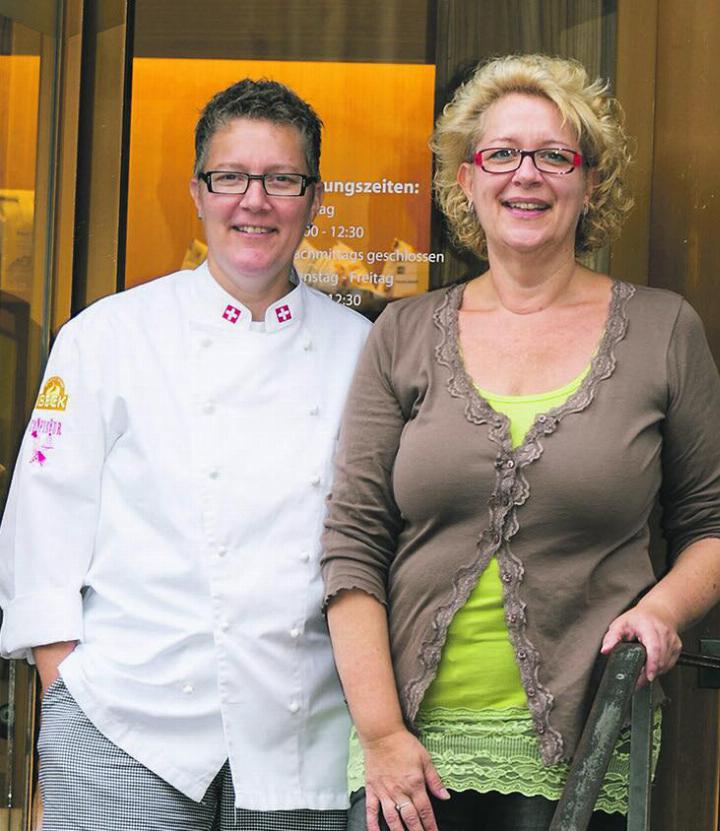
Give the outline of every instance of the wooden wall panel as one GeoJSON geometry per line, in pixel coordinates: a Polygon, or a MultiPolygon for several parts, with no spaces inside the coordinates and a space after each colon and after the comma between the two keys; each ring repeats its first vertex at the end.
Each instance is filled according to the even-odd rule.
{"type": "Polygon", "coordinates": [[[699,0],[685,4],[661,0],[658,39],[655,158],[653,180],[652,227],[650,264],[653,284],[678,290],[698,308],[705,321],[716,360],[720,358],[720,292],[717,287],[720,270],[720,245],[717,240],[720,223],[720,109],[716,92],[720,87],[720,64],[717,57],[720,44],[720,4],[714,0],[699,0]]]}
{"type": "Polygon", "coordinates": [[[136,57],[217,58],[257,60],[379,61],[417,63],[432,62],[432,55],[428,54],[428,21],[434,14],[434,0],[389,0],[380,4],[375,0],[353,0],[349,2],[334,0],[259,0],[240,4],[235,0],[215,0],[201,13],[195,0],[136,0],[136,36],[134,53],[136,57]]]}
{"type": "MultiPolygon", "coordinates": [[[[649,284],[678,291],[693,304],[703,318],[716,361],[720,361],[720,292],[717,287],[720,270],[720,244],[717,230],[720,225],[720,168],[717,161],[720,150],[720,109],[717,105],[717,90],[720,86],[720,65],[716,59],[720,40],[720,5],[714,0],[699,0],[680,4],[666,0],[659,0],[654,127],[654,154],[650,219],[649,284]]],[[[666,712],[663,754],[655,794],[653,831],[715,831],[718,827],[718,786],[720,750],[718,739],[719,693],[696,689],[695,673],[680,667],[669,676],[667,687],[672,701],[666,712]]],[[[697,650],[697,637],[702,634],[720,635],[720,613],[716,609],[703,623],[683,636],[688,649],[697,650]]]]}
{"type": "Polygon", "coordinates": [[[628,178],[635,201],[635,205],[623,228],[621,237],[612,245],[610,272],[614,277],[647,285],[649,266],[650,220],[654,144],[654,128],[658,14],[658,0],[636,0],[631,3],[621,3],[618,8],[616,52],[617,56],[615,92],[626,113],[626,129],[635,142],[634,159],[628,178]]]}

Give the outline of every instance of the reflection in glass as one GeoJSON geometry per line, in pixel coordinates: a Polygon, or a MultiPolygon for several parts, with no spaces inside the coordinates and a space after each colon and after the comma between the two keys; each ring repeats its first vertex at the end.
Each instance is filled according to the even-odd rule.
{"type": "MultiPolygon", "coordinates": [[[[43,352],[42,335],[46,319],[45,278],[34,257],[38,242],[36,223],[36,174],[43,49],[43,35],[11,19],[0,16],[0,476],[0,510],[4,507],[16,454],[38,377],[43,352]]],[[[34,691],[35,675],[25,662],[0,660],[0,827],[11,829],[29,828],[35,697],[34,691]]]]}
{"type": "Polygon", "coordinates": [[[0,293],[0,357],[3,369],[0,389],[0,499],[4,500],[9,482],[9,474],[21,426],[16,419],[24,414],[25,397],[24,370],[28,355],[29,320],[33,296],[33,230],[41,38],[40,34],[0,16],[3,52],[0,56],[0,293]]]}
{"type": "Polygon", "coordinates": [[[134,58],[133,75],[125,285],[129,287],[177,269],[196,267],[205,257],[203,233],[187,191],[193,164],[192,130],[201,106],[218,90],[243,77],[269,77],[287,84],[313,105],[325,124],[321,165],[324,184],[324,201],[296,254],[295,266],[302,279],[337,302],[375,318],[389,300],[428,290],[430,263],[441,263],[443,254],[430,251],[431,183],[432,161],[427,142],[433,123],[435,67],[425,64],[180,59],[174,58],[134,58]]]}

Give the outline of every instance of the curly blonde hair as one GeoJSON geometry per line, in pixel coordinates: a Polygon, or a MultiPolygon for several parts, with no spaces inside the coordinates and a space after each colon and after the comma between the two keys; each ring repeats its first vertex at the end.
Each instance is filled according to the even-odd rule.
{"type": "Polygon", "coordinates": [[[585,68],[578,61],[539,54],[502,56],[478,66],[470,79],[459,88],[438,119],[430,144],[436,159],[434,182],[436,198],[457,243],[482,257],[488,256],[485,235],[457,180],[457,174],[461,163],[470,161],[484,128],[484,115],[489,106],[506,94],[517,93],[546,97],[557,106],[565,122],[571,125],[578,137],[580,150],[588,165],[595,171],[596,182],[591,194],[587,212],[578,224],[575,242],[575,256],[581,256],[602,247],[616,237],[633,201],[624,179],[631,157],[630,141],[623,127],[623,113],[619,103],[608,93],[609,85],[600,78],[591,83],[585,68]]]}

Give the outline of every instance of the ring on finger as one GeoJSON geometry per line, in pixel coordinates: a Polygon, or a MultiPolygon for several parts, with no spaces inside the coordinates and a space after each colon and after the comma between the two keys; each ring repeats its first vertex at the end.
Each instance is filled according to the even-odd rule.
{"type": "Polygon", "coordinates": [[[411,800],[406,800],[395,804],[395,807],[396,811],[400,813],[402,810],[404,808],[411,804],[411,800]]]}

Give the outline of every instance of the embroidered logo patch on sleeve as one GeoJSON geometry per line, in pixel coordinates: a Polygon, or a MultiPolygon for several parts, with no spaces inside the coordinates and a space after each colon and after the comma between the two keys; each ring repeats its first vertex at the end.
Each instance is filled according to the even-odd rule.
{"type": "Polygon", "coordinates": [[[56,448],[58,440],[62,435],[62,422],[53,418],[48,419],[40,417],[36,417],[31,420],[28,428],[32,442],[30,464],[37,463],[41,468],[47,463],[50,452],[56,448]]]}
{"type": "Polygon", "coordinates": [[[69,396],[66,391],[64,382],[62,378],[58,376],[54,376],[48,379],[38,397],[36,404],[36,409],[64,411],[67,406],[69,396]]]}

